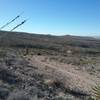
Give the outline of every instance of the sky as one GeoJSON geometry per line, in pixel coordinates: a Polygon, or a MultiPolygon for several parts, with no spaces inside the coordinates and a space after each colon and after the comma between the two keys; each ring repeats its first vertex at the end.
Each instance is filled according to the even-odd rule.
{"type": "Polygon", "coordinates": [[[15,30],[16,31],[26,32],[33,33],[45,34],[60,35],[71,35],[90,36],[100,36],[100,0],[0,0],[0,27],[10,21],[22,12],[24,12],[21,16],[20,18],[19,18],[8,26],[3,29],[4,30],[9,31],[14,27],[23,21],[23,20],[28,19],[28,21],[24,24],[15,30]]]}

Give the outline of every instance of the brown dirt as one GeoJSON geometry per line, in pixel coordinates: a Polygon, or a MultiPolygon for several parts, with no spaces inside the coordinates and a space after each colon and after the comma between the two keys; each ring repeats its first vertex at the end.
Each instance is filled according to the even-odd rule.
{"type": "Polygon", "coordinates": [[[45,73],[43,74],[47,75],[47,78],[53,78],[58,80],[63,83],[66,88],[72,90],[78,91],[82,91],[82,92],[90,94],[91,88],[97,81],[95,80],[100,80],[96,78],[96,77],[89,74],[85,71],[77,70],[77,66],[76,66],[69,64],[62,63],[55,61],[57,62],[53,61],[50,61],[49,56],[39,56],[35,55],[33,56],[27,56],[27,58],[30,58],[30,64],[37,66],[40,72],[45,73]]]}

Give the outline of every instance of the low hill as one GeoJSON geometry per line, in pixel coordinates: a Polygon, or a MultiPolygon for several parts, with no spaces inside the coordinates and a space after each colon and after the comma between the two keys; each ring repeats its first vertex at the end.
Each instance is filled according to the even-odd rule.
{"type": "Polygon", "coordinates": [[[100,54],[100,40],[90,37],[87,37],[73,36],[68,35],[64,36],[56,36],[48,35],[32,34],[25,33],[11,32],[1,31],[0,34],[0,45],[3,46],[7,46],[21,48],[26,48],[24,47],[32,48],[43,49],[47,49],[62,53],[66,54],[66,51],[71,49],[74,53],[75,55],[78,51],[79,54],[81,52],[87,54],[98,54],[96,55],[100,54]]]}
{"type": "Polygon", "coordinates": [[[89,99],[92,95],[92,87],[94,87],[97,83],[100,84],[100,40],[90,37],[70,36],[71,35],[61,36],[44,35],[38,34],[32,34],[28,33],[14,32],[0,31],[0,100],[89,100],[89,99]]]}

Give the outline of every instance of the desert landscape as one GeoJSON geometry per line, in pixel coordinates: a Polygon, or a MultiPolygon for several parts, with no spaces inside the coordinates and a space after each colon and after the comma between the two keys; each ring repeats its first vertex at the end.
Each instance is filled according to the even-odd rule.
{"type": "Polygon", "coordinates": [[[73,36],[69,35],[62,36],[46,35],[18,32],[0,31],[0,100],[100,100],[93,97],[93,89],[97,84],[100,85],[100,39],[95,38],[91,37],[73,36]]]}

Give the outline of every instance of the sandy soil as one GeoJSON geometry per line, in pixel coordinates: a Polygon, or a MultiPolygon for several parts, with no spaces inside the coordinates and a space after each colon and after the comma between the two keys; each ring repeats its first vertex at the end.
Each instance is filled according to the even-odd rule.
{"type": "Polygon", "coordinates": [[[81,91],[81,92],[90,94],[91,92],[91,87],[97,83],[97,81],[95,81],[100,79],[96,79],[98,78],[89,74],[85,71],[77,70],[77,66],[72,65],[58,62],[53,61],[52,59],[52,62],[49,58],[49,56],[39,56],[35,55],[33,56],[27,56],[27,59],[30,59],[30,64],[31,64],[38,67],[39,71],[45,74],[46,76],[47,74],[47,78],[51,78],[59,80],[61,82],[65,85],[65,87],[71,90],[75,90],[77,93],[77,91],[81,91]]]}

